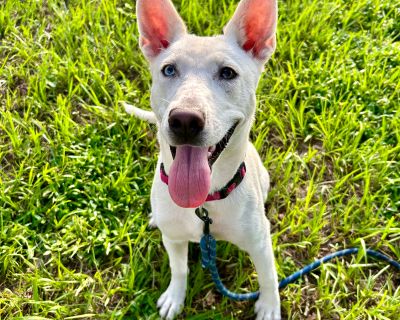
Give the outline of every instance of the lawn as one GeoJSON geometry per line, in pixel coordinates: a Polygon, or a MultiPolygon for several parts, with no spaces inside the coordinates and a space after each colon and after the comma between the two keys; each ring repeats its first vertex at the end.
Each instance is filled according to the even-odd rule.
{"type": "MultiPolygon", "coordinates": [[[[2,0],[0,4],[0,319],[158,319],[156,301],[169,282],[168,258],[162,246],[159,230],[148,228],[149,195],[157,155],[156,128],[127,115],[119,103],[122,99],[145,109],[149,109],[149,90],[151,81],[146,62],[139,50],[134,1],[110,0],[2,0]]],[[[272,223],[274,247],[279,278],[283,278],[325,254],[349,247],[374,248],[400,261],[400,2],[387,0],[289,0],[279,2],[278,46],[259,83],[257,113],[251,136],[271,176],[272,184],[266,213],[272,223]]],[[[361,254],[333,261],[281,291],[283,319],[398,319],[400,311],[400,272],[361,254]]],[[[186,302],[181,319],[253,319],[254,302],[232,302],[216,293],[209,274],[201,269],[198,244],[190,244],[190,275],[186,302]]],[[[175,0],[175,4],[193,33],[207,35],[218,34],[234,11],[237,0],[175,0]]],[[[257,276],[249,257],[229,243],[218,243],[218,262],[224,283],[232,290],[243,292],[257,289],[257,276]]]]}

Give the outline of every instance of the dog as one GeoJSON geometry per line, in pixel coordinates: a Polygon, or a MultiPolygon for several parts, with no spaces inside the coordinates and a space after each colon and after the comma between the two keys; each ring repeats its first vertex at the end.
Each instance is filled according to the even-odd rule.
{"type": "Polygon", "coordinates": [[[281,319],[278,284],[270,233],[270,225],[264,211],[264,204],[269,188],[269,175],[249,137],[256,109],[255,91],[266,61],[270,58],[276,47],[277,0],[241,0],[233,16],[224,29],[222,35],[211,37],[200,37],[187,33],[186,27],[170,0],[138,0],[136,4],[140,48],[149,62],[152,76],[151,101],[152,111],[146,111],[125,103],[126,111],[140,118],[157,124],[160,153],[151,192],[152,222],[161,230],[163,243],[169,256],[171,275],[170,284],[157,303],[161,318],[172,319],[182,310],[187,287],[188,261],[188,241],[199,242],[203,231],[203,222],[194,214],[197,207],[205,208],[213,222],[210,227],[210,232],[215,238],[231,242],[249,254],[254,263],[258,276],[260,295],[255,305],[257,320],[281,319]]]}

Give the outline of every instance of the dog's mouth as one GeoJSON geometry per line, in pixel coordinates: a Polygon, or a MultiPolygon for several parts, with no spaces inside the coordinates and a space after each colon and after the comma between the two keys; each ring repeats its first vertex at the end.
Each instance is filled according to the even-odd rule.
{"type": "Polygon", "coordinates": [[[203,147],[188,145],[170,146],[173,161],[169,173],[169,180],[168,187],[171,198],[177,205],[186,208],[196,208],[200,206],[205,202],[211,186],[211,167],[219,157],[228,144],[236,128],[238,123],[235,123],[227,132],[223,138],[215,146],[203,147]]]}
{"type": "MultiPolygon", "coordinates": [[[[208,154],[207,152],[208,159],[208,163],[211,169],[212,166],[221,154],[228,144],[238,124],[238,122],[236,122],[227,132],[223,138],[215,145],[208,147],[208,154]]],[[[176,148],[178,148],[174,146],[170,146],[171,154],[172,154],[172,158],[175,159],[176,153],[176,148]]]]}

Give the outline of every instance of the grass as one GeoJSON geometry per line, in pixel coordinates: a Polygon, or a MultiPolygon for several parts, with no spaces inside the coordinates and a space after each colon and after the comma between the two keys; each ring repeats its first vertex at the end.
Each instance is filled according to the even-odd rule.
{"type": "MultiPolygon", "coordinates": [[[[160,231],[148,229],[149,195],[156,158],[155,128],[126,115],[117,101],[124,100],[149,109],[150,77],[145,60],[138,49],[134,1],[76,0],[65,1],[47,0],[10,1],[0,2],[0,319],[157,319],[156,300],[169,282],[168,258],[160,242],[160,231]]],[[[281,0],[277,51],[267,66],[258,88],[258,112],[251,136],[271,175],[272,187],[267,206],[274,233],[273,240],[279,277],[284,277],[329,252],[353,246],[375,248],[400,261],[400,2],[385,0],[363,0],[352,2],[340,0],[281,0]]],[[[400,308],[400,273],[361,255],[333,261],[281,292],[284,319],[397,319],[400,308]]],[[[182,319],[253,319],[253,302],[236,303],[221,297],[215,290],[208,274],[200,269],[198,245],[191,245],[189,287],[182,319]]],[[[191,32],[203,35],[218,34],[233,12],[237,1],[177,0],[176,4],[191,32]]],[[[220,243],[218,247],[219,266],[225,283],[236,291],[257,289],[256,274],[248,256],[230,244],[220,243]]]]}

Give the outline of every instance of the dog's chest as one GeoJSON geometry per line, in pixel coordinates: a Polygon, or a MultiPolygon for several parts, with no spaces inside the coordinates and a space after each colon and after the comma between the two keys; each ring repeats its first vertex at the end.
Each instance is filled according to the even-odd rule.
{"type": "MultiPolygon", "coordinates": [[[[199,242],[204,230],[204,222],[197,217],[194,210],[182,209],[175,208],[175,211],[170,206],[154,213],[157,225],[165,236],[173,240],[183,240],[195,242],[199,242]]],[[[207,203],[205,207],[209,213],[209,217],[213,220],[210,226],[210,232],[216,239],[234,242],[234,239],[241,236],[243,232],[243,225],[240,221],[240,217],[238,217],[238,211],[231,206],[215,202],[214,204],[207,203]]]]}
{"type": "Polygon", "coordinates": [[[205,207],[207,209],[212,222],[210,226],[210,232],[216,239],[225,241],[236,242],[234,238],[242,237],[244,226],[241,222],[241,217],[240,210],[236,210],[239,208],[230,205],[219,203],[214,203],[212,204],[206,204],[205,207]]]}

